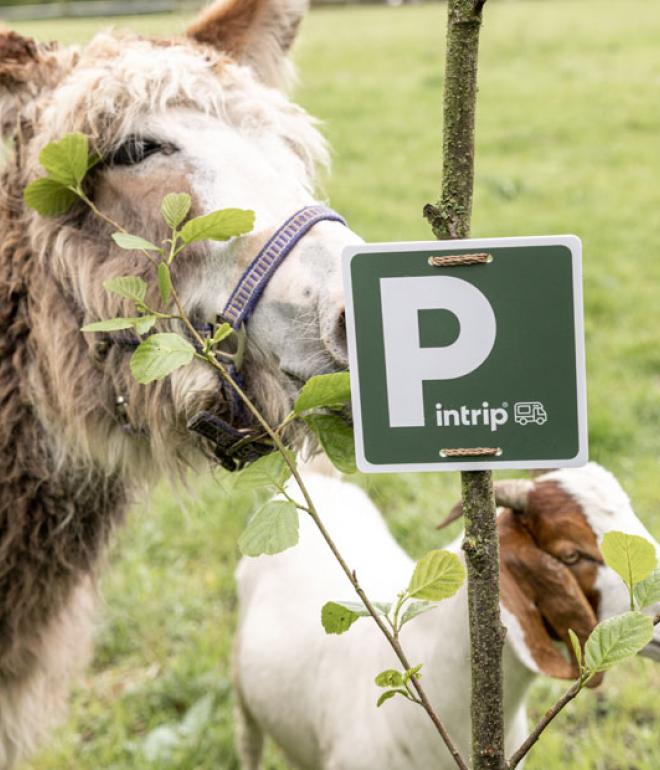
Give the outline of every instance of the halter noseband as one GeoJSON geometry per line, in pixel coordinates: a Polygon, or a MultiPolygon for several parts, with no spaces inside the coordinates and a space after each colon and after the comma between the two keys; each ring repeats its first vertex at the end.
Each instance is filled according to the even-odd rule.
{"type": "MultiPolygon", "coordinates": [[[[266,287],[278,268],[302,238],[320,221],[333,221],[346,225],[345,220],[333,210],[322,205],[311,205],[301,209],[280,226],[262,248],[243,273],[231,294],[218,320],[229,323],[238,334],[244,334],[244,327],[255,309],[266,287]]],[[[198,433],[215,445],[214,453],[222,466],[229,470],[237,470],[245,464],[273,451],[273,447],[268,443],[252,440],[257,433],[250,423],[239,429],[207,411],[201,411],[190,420],[187,428],[198,433]]],[[[236,392],[223,381],[222,386],[232,407],[232,418],[245,422],[247,417],[236,392]]],[[[229,373],[233,379],[239,378],[238,367],[233,363],[228,365],[229,373]]],[[[212,333],[213,325],[199,328],[201,332],[212,333]]]]}

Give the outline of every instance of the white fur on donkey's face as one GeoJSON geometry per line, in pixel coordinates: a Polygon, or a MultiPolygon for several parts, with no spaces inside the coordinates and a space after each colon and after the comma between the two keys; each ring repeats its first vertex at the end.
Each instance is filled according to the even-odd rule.
{"type": "MultiPolygon", "coordinates": [[[[195,198],[203,213],[230,207],[252,209],[256,215],[254,232],[228,243],[216,242],[209,245],[208,254],[200,274],[195,274],[183,294],[189,309],[211,322],[221,313],[228,298],[246,266],[273,232],[300,208],[315,202],[305,162],[281,136],[249,123],[237,129],[218,118],[188,109],[176,109],[147,121],[143,130],[150,137],[178,148],[166,161],[186,176],[195,198]]],[[[249,325],[250,340],[266,355],[275,357],[282,371],[298,380],[304,380],[315,374],[347,366],[346,353],[340,318],[344,309],[340,259],[343,247],[360,239],[340,223],[323,222],[317,225],[301,240],[277,271],[257,306],[249,325]]],[[[141,173],[149,174],[148,160],[141,173]]]]}

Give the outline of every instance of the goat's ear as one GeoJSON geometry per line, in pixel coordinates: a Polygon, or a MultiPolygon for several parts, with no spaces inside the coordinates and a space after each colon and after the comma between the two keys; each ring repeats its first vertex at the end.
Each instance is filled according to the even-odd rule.
{"type": "Polygon", "coordinates": [[[564,679],[575,679],[578,675],[577,664],[570,643],[568,631],[572,628],[583,646],[597,622],[594,611],[569,568],[538,547],[521,521],[512,511],[506,510],[499,518],[501,556],[500,569],[502,600],[504,607],[516,617],[521,630],[510,628],[508,638],[521,661],[549,676],[564,679]],[[564,642],[567,658],[558,647],[556,641],[564,642]]]}
{"type": "Polygon", "coordinates": [[[3,138],[11,138],[16,134],[18,118],[23,109],[46,88],[53,87],[61,77],[64,61],[54,46],[37,44],[33,39],[23,37],[11,30],[0,28],[0,130],[3,138]]]}
{"type": "Polygon", "coordinates": [[[199,42],[209,44],[227,53],[237,60],[251,65],[260,78],[269,85],[285,86],[291,74],[291,68],[287,54],[296,36],[299,25],[308,7],[308,0],[218,0],[199,16],[187,30],[188,36],[199,42]]]}

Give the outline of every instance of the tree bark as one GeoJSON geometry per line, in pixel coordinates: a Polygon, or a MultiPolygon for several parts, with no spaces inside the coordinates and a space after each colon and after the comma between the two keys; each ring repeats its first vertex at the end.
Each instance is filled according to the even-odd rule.
{"type": "MultiPolygon", "coordinates": [[[[465,538],[463,546],[467,563],[472,685],[471,700],[472,742],[472,770],[505,770],[502,675],[502,653],[505,631],[501,624],[499,605],[499,547],[491,471],[462,472],[462,490],[465,519],[465,538]]],[[[478,49],[482,10],[485,0],[448,0],[448,26],[444,97],[443,174],[441,198],[436,204],[427,204],[423,211],[438,239],[466,238],[470,233],[474,179],[474,144],[477,80],[478,49]]]]}

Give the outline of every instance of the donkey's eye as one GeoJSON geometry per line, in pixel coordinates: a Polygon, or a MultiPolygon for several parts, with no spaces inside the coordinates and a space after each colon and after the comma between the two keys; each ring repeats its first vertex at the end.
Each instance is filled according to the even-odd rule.
{"type": "Polygon", "coordinates": [[[162,143],[157,140],[146,137],[130,136],[108,157],[107,162],[109,166],[130,166],[137,165],[153,155],[160,153],[170,155],[176,151],[176,147],[168,143],[162,143]]]}

